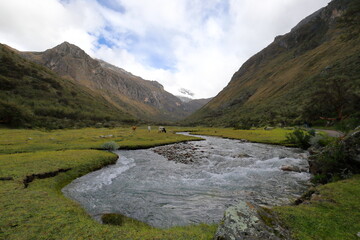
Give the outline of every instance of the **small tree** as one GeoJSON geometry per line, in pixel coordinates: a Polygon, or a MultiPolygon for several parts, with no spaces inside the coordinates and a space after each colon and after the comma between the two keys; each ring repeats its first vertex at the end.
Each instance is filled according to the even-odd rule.
{"type": "Polygon", "coordinates": [[[348,76],[341,75],[331,77],[326,80],[320,82],[323,84],[318,84],[317,89],[313,94],[309,102],[305,107],[303,112],[303,116],[306,119],[312,120],[321,118],[322,119],[334,122],[338,122],[343,120],[347,118],[355,109],[359,108],[360,96],[356,94],[350,81],[348,76]]]}

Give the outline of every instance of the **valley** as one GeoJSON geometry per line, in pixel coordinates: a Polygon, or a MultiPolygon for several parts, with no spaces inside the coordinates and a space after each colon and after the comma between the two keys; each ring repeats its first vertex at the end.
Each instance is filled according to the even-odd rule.
{"type": "MultiPolygon", "coordinates": [[[[6,3],[0,3],[0,40],[5,39],[0,48],[0,239],[9,240],[48,239],[94,239],[245,240],[279,239],[294,240],[355,240],[360,236],[360,2],[355,0],[334,0],[301,21],[286,34],[276,36],[270,44],[243,63],[230,79],[223,78],[229,64],[238,60],[256,44],[256,39],[249,39],[246,47],[236,48],[242,28],[247,29],[235,19],[238,15],[231,11],[233,3],[226,6],[210,1],[197,12],[179,8],[167,21],[162,21],[162,14],[141,23],[139,19],[156,10],[150,8],[141,14],[132,10],[142,8],[123,1],[115,8],[110,2],[94,1],[85,6],[74,2],[54,0],[52,8],[58,9],[56,16],[67,13],[66,25],[76,19],[76,29],[60,37],[46,36],[48,42],[34,41],[50,30],[45,27],[30,28],[33,32],[22,39],[11,35],[13,29],[26,32],[23,21],[18,25],[2,9],[6,3]],[[191,13],[191,29],[172,24],[178,17],[191,13]],[[213,97],[209,97],[211,89],[222,85],[215,80],[228,84],[213,97]],[[20,51],[26,41],[33,44],[35,51],[20,51]],[[78,31],[88,25],[93,26],[81,35],[78,31]],[[97,59],[98,55],[110,59],[112,63],[97,59]],[[124,66],[140,71],[131,74],[124,66]],[[197,25],[193,15],[199,16],[201,23],[197,25]],[[137,75],[156,76],[147,80],[137,75]],[[123,23],[136,16],[129,26],[123,23]],[[200,93],[207,98],[194,99],[200,93]],[[38,28],[45,32],[35,36],[38,28]],[[83,9],[91,18],[81,14],[83,9]]],[[[260,18],[260,7],[255,15],[260,18]]]]}

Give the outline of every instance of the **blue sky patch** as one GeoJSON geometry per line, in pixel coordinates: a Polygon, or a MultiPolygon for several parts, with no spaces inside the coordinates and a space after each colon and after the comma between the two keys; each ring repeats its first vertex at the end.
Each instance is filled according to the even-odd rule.
{"type": "Polygon", "coordinates": [[[159,55],[155,53],[153,53],[148,55],[147,60],[149,62],[147,62],[150,66],[158,69],[162,69],[167,70],[174,71],[176,70],[175,65],[175,61],[169,57],[167,57],[163,55],[159,55]]]}
{"type": "Polygon", "coordinates": [[[206,20],[212,17],[224,17],[224,15],[228,15],[229,13],[230,8],[229,1],[227,0],[222,0],[214,4],[210,7],[206,8],[204,8],[203,19],[206,20]]]}
{"type": "Polygon", "coordinates": [[[97,40],[97,43],[100,45],[105,45],[110,48],[111,48],[116,45],[110,40],[109,40],[102,35],[100,35],[97,40]]]}
{"type": "Polygon", "coordinates": [[[126,9],[122,6],[120,2],[115,0],[97,0],[98,3],[103,6],[114,11],[121,13],[125,13],[126,11],[126,9]]]}

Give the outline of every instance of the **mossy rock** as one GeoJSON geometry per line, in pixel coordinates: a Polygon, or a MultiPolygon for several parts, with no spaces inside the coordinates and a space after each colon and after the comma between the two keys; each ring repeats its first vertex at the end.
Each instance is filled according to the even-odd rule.
{"type": "Polygon", "coordinates": [[[282,227],[278,221],[277,216],[273,215],[270,209],[266,209],[249,202],[241,201],[235,205],[230,207],[226,210],[223,218],[218,228],[214,238],[216,240],[232,240],[236,239],[249,240],[260,240],[267,239],[271,240],[290,239],[290,235],[288,231],[282,227]]]}

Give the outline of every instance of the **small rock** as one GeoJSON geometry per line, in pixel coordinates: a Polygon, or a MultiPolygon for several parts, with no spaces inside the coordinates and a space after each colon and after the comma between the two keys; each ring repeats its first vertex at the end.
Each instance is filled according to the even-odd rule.
{"type": "Polygon", "coordinates": [[[29,137],[28,140],[32,140],[34,138],[29,137]]]}
{"type": "Polygon", "coordinates": [[[357,234],[357,238],[358,236],[360,239],[360,232],[358,232],[357,234]]]}
{"type": "Polygon", "coordinates": [[[240,153],[242,154],[237,155],[237,158],[247,158],[251,157],[251,156],[245,153],[240,153]]]}
{"type": "Polygon", "coordinates": [[[314,192],[311,196],[310,200],[313,201],[321,201],[322,200],[322,196],[319,194],[315,193],[314,192]]]}
{"type": "Polygon", "coordinates": [[[296,166],[288,165],[284,165],[279,168],[283,171],[288,171],[297,172],[301,172],[300,168],[296,166]]]}

